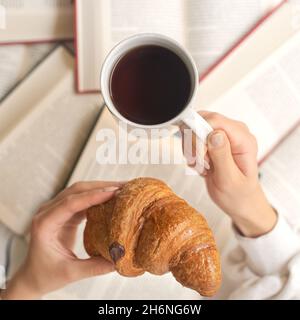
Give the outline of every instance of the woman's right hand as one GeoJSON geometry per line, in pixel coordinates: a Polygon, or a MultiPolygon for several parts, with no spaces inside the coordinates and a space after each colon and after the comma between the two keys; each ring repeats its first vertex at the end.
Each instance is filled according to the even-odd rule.
{"type": "MultiPolygon", "coordinates": [[[[208,137],[206,161],[209,161],[210,169],[199,173],[205,178],[208,191],[213,201],[230,216],[237,227],[242,234],[249,237],[256,237],[268,232],[275,226],[277,219],[277,215],[269,204],[261,188],[258,177],[257,152],[257,143],[255,138],[244,123],[230,119],[217,113],[204,111],[199,114],[211,125],[214,130],[208,137]]],[[[196,157],[191,156],[195,154],[195,150],[183,150],[190,166],[197,168],[196,163],[196,157]]],[[[182,131],[188,127],[181,127],[182,131]]]]}

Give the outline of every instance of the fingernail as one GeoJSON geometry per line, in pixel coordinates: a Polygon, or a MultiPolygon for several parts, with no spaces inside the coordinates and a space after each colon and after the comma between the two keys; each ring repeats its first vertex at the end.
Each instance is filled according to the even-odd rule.
{"type": "Polygon", "coordinates": [[[112,186],[110,187],[106,187],[102,189],[100,189],[104,192],[111,192],[116,191],[120,189],[120,187],[116,186],[112,186]]]}
{"type": "Polygon", "coordinates": [[[224,142],[224,137],[222,133],[218,132],[217,133],[213,133],[209,138],[209,145],[214,148],[218,148],[222,146],[223,146],[224,142]]]}

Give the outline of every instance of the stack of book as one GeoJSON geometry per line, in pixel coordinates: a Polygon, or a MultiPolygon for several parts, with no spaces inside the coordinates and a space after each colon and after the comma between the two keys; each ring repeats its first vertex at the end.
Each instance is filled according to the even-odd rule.
{"type": "MultiPolygon", "coordinates": [[[[259,147],[259,159],[262,184],[272,204],[286,214],[287,220],[294,224],[295,213],[300,207],[300,174],[299,170],[300,156],[299,148],[300,142],[300,36],[299,11],[290,1],[254,0],[250,2],[206,0],[199,1],[143,0],[136,1],[96,0],[85,1],[81,0],[8,1],[0,1],[0,6],[4,7],[5,20],[0,29],[0,210],[0,221],[16,233],[26,236],[32,217],[42,202],[49,199],[65,186],[79,180],[125,180],[140,176],[151,176],[163,179],[180,195],[206,214],[209,223],[215,233],[219,247],[223,246],[221,232],[228,222],[208,197],[202,179],[197,176],[187,176],[183,165],[115,165],[100,166],[96,161],[96,151],[100,142],[95,139],[100,128],[118,129],[109,112],[105,109],[99,88],[99,77],[102,61],[115,43],[132,34],[140,32],[160,32],[175,38],[191,52],[199,68],[199,91],[197,108],[218,112],[246,123],[257,138],[259,147]],[[74,40],[75,58],[73,53],[74,40]]],[[[196,298],[189,289],[176,290],[178,285],[169,275],[155,280],[154,276],[146,275],[137,279],[126,279],[114,274],[101,278],[101,292],[97,280],[89,280],[51,295],[55,297],[82,298],[196,298]],[[137,285],[143,286],[147,282],[148,290],[136,290],[137,285]],[[165,291],[157,290],[166,282],[165,291]]],[[[78,238],[78,253],[82,254],[82,239],[78,238]]]]}

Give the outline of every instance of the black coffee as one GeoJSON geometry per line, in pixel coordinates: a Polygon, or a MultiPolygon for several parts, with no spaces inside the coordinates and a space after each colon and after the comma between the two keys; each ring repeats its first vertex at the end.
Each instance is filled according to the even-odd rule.
{"type": "Polygon", "coordinates": [[[121,57],[114,67],[110,81],[110,91],[111,97],[116,108],[125,118],[136,123],[147,125],[159,124],[170,120],[180,113],[186,105],[190,97],[191,91],[191,81],[189,72],[186,66],[181,59],[176,54],[169,50],[160,46],[152,45],[145,45],[131,50],[121,57]]]}

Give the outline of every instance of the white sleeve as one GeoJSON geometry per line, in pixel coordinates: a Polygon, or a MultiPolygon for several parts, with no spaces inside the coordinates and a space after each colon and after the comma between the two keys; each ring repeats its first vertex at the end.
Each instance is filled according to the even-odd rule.
{"type": "Polygon", "coordinates": [[[255,239],[247,238],[243,237],[235,230],[236,237],[243,252],[238,260],[234,259],[232,255],[227,261],[233,260],[231,262],[235,261],[235,265],[231,270],[238,273],[241,281],[234,291],[230,294],[229,299],[300,299],[300,234],[290,226],[282,216],[278,214],[278,220],[274,229],[267,234],[255,239]]]}
{"type": "Polygon", "coordinates": [[[8,229],[0,222],[0,268],[1,266],[6,268],[8,262],[8,258],[9,246],[10,246],[11,240],[13,237],[13,233],[8,229]]]}
{"type": "Polygon", "coordinates": [[[0,222],[0,291],[3,287],[4,288],[7,278],[6,280],[7,271],[9,260],[9,252],[13,236],[13,233],[8,229],[0,222]]]}

